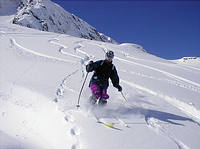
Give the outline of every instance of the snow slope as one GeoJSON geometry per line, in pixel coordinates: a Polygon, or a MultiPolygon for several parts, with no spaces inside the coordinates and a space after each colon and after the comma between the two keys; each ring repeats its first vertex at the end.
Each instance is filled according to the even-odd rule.
{"type": "Polygon", "coordinates": [[[200,144],[199,140],[200,136],[200,77],[199,63],[194,65],[175,61],[170,61],[151,55],[146,52],[138,45],[127,43],[118,45],[96,41],[93,41],[66,35],[39,31],[11,24],[12,16],[1,16],[0,19],[0,132],[0,149],[70,149],[131,149],[135,148],[144,149],[199,149],[200,144]],[[89,60],[94,60],[103,59],[105,52],[109,49],[115,51],[114,63],[118,71],[120,78],[120,83],[123,88],[123,93],[127,99],[126,102],[120,93],[111,84],[108,90],[110,98],[106,107],[102,108],[90,106],[88,102],[90,91],[88,87],[89,79],[93,74],[90,73],[84,87],[80,102],[80,109],[76,108],[78,95],[82,84],[86,75],[85,66],[89,60]],[[107,123],[114,123],[114,128],[109,128],[98,122],[98,120],[107,123]]]}

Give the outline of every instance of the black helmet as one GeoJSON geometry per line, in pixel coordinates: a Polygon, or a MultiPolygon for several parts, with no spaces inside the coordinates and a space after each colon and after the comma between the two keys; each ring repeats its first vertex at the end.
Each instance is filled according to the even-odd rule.
{"type": "Polygon", "coordinates": [[[114,58],[114,52],[112,51],[107,51],[106,53],[106,57],[110,58],[114,58]]]}

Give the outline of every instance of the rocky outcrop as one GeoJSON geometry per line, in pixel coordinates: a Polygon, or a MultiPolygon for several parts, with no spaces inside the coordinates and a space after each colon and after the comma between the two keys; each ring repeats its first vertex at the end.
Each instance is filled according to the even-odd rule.
{"type": "Polygon", "coordinates": [[[19,8],[18,6],[18,11],[13,20],[13,24],[17,24],[31,28],[38,29],[44,31],[60,33],[66,34],[77,37],[85,38],[87,39],[100,41],[114,43],[118,43],[112,39],[104,34],[100,33],[93,27],[86,22],[74,15],[64,10],[63,8],[49,0],[18,0],[19,8]]]}

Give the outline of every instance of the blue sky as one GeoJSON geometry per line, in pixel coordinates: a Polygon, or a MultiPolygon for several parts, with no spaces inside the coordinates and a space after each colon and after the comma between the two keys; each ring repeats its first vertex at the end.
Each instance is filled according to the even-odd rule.
{"type": "Polygon", "coordinates": [[[117,0],[113,1],[97,0],[83,0],[79,1],[75,0],[51,0],[61,6],[69,12],[74,14],[82,19],[87,22],[94,27],[99,31],[111,37],[120,43],[126,42],[139,44],[145,48],[148,52],[163,58],[168,59],[177,59],[186,56],[200,56],[200,1],[146,1],[127,1],[117,0]]]}

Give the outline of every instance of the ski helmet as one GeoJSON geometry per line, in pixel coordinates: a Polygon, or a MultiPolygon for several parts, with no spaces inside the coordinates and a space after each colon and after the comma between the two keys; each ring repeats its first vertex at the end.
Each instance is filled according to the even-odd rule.
{"type": "Polygon", "coordinates": [[[114,52],[112,51],[107,51],[106,53],[106,57],[110,58],[114,58],[114,52]]]}

